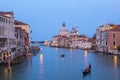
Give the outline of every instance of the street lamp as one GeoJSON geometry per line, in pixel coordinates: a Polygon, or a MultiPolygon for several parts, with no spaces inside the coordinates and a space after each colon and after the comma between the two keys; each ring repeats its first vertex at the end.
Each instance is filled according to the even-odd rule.
{"type": "Polygon", "coordinates": [[[117,48],[116,44],[115,47],[114,45],[115,49],[117,48]]]}

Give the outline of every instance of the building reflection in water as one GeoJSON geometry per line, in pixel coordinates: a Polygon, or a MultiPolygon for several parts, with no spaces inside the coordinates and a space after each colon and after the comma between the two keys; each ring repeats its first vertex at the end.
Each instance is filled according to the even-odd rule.
{"type": "Polygon", "coordinates": [[[7,80],[12,80],[12,74],[11,67],[5,67],[4,70],[4,79],[7,80]]]}
{"type": "Polygon", "coordinates": [[[40,64],[43,64],[43,55],[44,54],[40,53],[40,64]]]}
{"type": "Polygon", "coordinates": [[[70,48],[70,53],[72,53],[72,48],[70,48]]]}
{"type": "Polygon", "coordinates": [[[118,57],[119,56],[115,55],[113,57],[113,63],[115,70],[114,69],[114,74],[116,77],[117,79],[119,76],[118,65],[119,61],[118,63],[118,57]]]}
{"type": "Polygon", "coordinates": [[[116,55],[113,56],[114,67],[117,68],[118,66],[118,56],[116,55]]]}
{"type": "Polygon", "coordinates": [[[84,55],[86,59],[88,55],[86,54],[88,54],[87,50],[84,50],[84,55]]]}
{"type": "Polygon", "coordinates": [[[33,65],[32,64],[32,56],[27,56],[25,61],[24,59],[25,62],[26,60],[27,66],[33,65]]]}
{"type": "Polygon", "coordinates": [[[44,80],[44,70],[43,59],[43,55],[44,54],[40,53],[40,80],[44,80]]]}
{"type": "Polygon", "coordinates": [[[86,50],[84,50],[84,53],[85,65],[88,65],[88,58],[87,60],[88,56],[88,51],[86,50]]]}
{"type": "Polygon", "coordinates": [[[70,49],[70,61],[72,64],[72,51],[73,51],[71,47],[70,49]]]}
{"type": "Polygon", "coordinates": [[[58,48],[57,47],[55,48],[56,54],[56,61],[58,61],[58,48]]]}
{"type": "Polygon", "coordinates": [[[58,52],[58,48],[56,46],[55,51],[58,52]]]}

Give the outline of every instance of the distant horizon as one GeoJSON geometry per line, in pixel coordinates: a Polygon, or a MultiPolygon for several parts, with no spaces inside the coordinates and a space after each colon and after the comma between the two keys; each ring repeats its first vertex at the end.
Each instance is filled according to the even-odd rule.
{"type": "Polygon", "coordinates": [[[35,0],[27,1],[29,0],[11,1],[4,0],[0,1],[0,11],[13,11],[15,19],[19,20],[28,24],[29,24],[32,31],[31,35],[32,41],[42,41],[47,39],[50,40],[52,39],[52,36],[57,35],[61,27],[63,22],[65,22],[68,29],[69,30],[71,30],[72,27],[78,27],[79,31],[79,34],[84,34],[90,36],[88,37],[92,37],[96,32],[96,29],[100,26],[108,23],[119,24],[120,24],[120,19],[119,14],[120,16],[120,9],[119,11],[120,5],[119,6],[120,0],[106,0],[102,1],[98,0],[62,0],[58,1],[54,0],[48,1],[44,0],[44,1],[39,0],[33,1],[35,0]]]}

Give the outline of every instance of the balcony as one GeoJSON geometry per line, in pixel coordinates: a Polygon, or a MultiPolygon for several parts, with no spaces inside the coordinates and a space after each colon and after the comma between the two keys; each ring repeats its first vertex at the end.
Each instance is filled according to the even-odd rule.
{"type": "Polygon", "coordinates": [[[0,43],[0,49],[3,50],[7,50],[7,48],[5,44],[6,43],[0,43]]]}
{"type": "Polygon", "coordinates": [[[2,34],[0,34],[0,38],[9,38],[9,36],[2,34]]]}

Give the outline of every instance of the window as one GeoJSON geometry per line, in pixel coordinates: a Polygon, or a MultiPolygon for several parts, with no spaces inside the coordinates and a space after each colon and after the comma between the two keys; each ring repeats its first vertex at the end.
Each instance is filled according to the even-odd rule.
{"type": "Polygon", "coordinates": [[[115,38],[115,33],[113,33],[113,38],[115,38]]]}
{"type": "Polygon", "coordinates": [[[18,40],[18,34],[16,32],[15,36],[18,40]]]}
{"type": "Polygon", "coordinates": [[[107,42],[106,40],[106,44],[107,46],[107,42]]]}
{"type": "Polygon", "coordinates": [[[6,21],[7,24],[7,19],[5,19],[6,21]]]}
{"type": "Polygon", "coordinates": [[[5,18],[2,18],[2,20],[5,24],[5,18]]]}
{"type": "Polygon", "coordinates": [[[0,35],[5,35],[5,30],[4,26],[0,26],[0,35]]]}
{"type": "Polygon", "coordinates": [[[116,41],[113,41],[113,45],[114,47],[116,43],[114,42],[116,41]]]}
{"type": "Polygon", "coordinates": [[[0,16],[0,21],[2,21],[2,18],[0,16]]]}
{"type": "Polygon", "coordinates": [[[9,19],[9,25],[11,23],[9,19]]]}
{"type": "Polygon", "coordinates": [[[100,41],[100,45],[102,45],[102,41],[100,41]]]}

